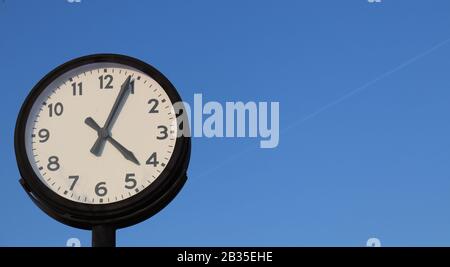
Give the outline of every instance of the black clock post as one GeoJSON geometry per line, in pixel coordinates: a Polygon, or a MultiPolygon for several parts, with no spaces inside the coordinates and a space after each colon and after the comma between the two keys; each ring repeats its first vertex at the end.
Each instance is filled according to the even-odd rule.
{"type": "Polygon", "coordinates": [[[93,226],[92,231],[92,247],[115,247],[116,245],[116,228],[110,225],[96,225],[98,226],[93,226]]]}

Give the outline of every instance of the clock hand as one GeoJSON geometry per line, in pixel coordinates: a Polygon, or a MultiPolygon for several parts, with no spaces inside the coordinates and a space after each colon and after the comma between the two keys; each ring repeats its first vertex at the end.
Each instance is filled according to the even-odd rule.
{"type": "MultiPolygon", "coordinates": [[[[118,142],[111,136],[108,133],[105,138],[99,138],[96,140],[107,140],[117,149],[118,149],[121,154],[128,160],[129,160],[138,165],[140,165],[139,161],[137,159],[134,154],[123,146],[118,142]]],[[[103,130],[91,117],[89,117],[85,119],[85,123],[93,129],[96,130],[99,136],[100,137],[102,133],[100,132],[104,132],[104,128],[103,130]]]]}
{"type": "Polygon", "coordinates": [[[131,76],[128,76],[128,77],[124,82],[121,87],[121,89],[117,97],[109,115],[107,119],[103,128],[109,132],[110,129],[112,125],[112,121],[119,109],[120,103],[121,105],[122,100],[124,100],[127,95],[126,93],[130,86],[131,76]]]}
{"type": "Polygon", "coordinates": [[[91,149],[90,152],[96,155],[96,151],[97,151],[103,147],[104,143],[104,141],[108,135],[109,135],[107,131],[106,131],[102,128],[90,117],[89,117],[85,119],[85,123],[92,128],[97,131],[98,137],[95,143],[91,149]]]}
{"type": "Polygon", "coordinates": [[[130,85],[131,76],[128,76],[128,77],[124,82],[121,87],[121,89],[115,101],[106,121],[102,129],[102,131],[98,131],[98,137],[96,141],[92,147],[90,151],[96,156],[100,156],[105,142],[111,128],[113,119],[118,112],[120,105],[123,101],[127,95],[126,93],[129,89],[130,85]]]}
{"type": "Polygon", "coordinates": [[[124,147],[112,137],[108,135],[107,140],[117,149],[118,149],[121,154],[128,160],[129,160],[138,165],[140,165],[139,161],[137,159],[133,153],[124,147]]]}

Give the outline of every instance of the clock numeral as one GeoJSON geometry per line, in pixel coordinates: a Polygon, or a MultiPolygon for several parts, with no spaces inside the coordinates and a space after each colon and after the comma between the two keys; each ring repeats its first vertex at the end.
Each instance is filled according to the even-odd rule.
{"type": "Polygon", "coordinates": [[[60,168],[59,159],[57,156],[50,156],[48,160],[49,163],[47,165],[47,169],[51,171],[55,171],[59,169],[60,168]]]}
{"type": "Polygon", "coordinates": [[[162,140],[167,138],[168,136],[168,128],[166,126],[162,125],[161,125],[156,128],[161,129],[160,134],[163,136],[157,136],[157,139],[162,140]]]}
{"type": "Polygon", "coordinates": [[[113,80],[113,76],[108,74],[109,75],[102,75],[99,77],[100,83],[100,89],[113,89],[113,86],[111,84],[113,80]]]}
{"type": "Polygon", "coordinates": [[[159,103],[160,102],[156,99],[150,99],[148,102],[149,106],[150,104],[150,109],[149,113],[157,113],[160,111],[156,110],[156,109],[159,103]]]}
{"type": "Polygon", "coordinates": [[[73,181],[69,189],[69,190],[73,190],[73,189],[79,178],[79,177],[78,175],[74,176],[76,175],[72,176],[69,176],[68,179],[73,179],[73,181]]]}
{"type": "Polygon", "coordinates": [[[127,173],[125,177],[125,184],[126,182],[125,188],[130,189],[132,189],[136,187],[137,183],[136,179],[135,178],[135,174],[133,173],[127,173]]]}
{"type": "Polygon", "coordinates": [[[45,142],[49,139],[50,135],[49,131],[48,130],[44,128],[44,129],[39,130],[38,135],[41,139],[39,141],[40,143],[44,143],[45,142]]]}
{"type": "Polygon", "coordinates": [[[54,114],[57,116],[58,116],[62,115],[63,111],[63,107],[62,103],[59,102],[55,104],[56,105],[50,104],[48,105],[49,111],[49,117],[53,117],[53,113],[54,114]]]}
{"type": "Polygon", "coordinates": [[[102,197],[106,195],[107,193],[106,183],[104,182],[99,182],[95,187],[95,194],[98,196],[102,197]]]}
{"type": "Polygon", "coordinates": [[[72,85],[73,92],[73,96],[76,96],[77,95],[77,91],[78,93],[81,97],[82,93],[82,82],[78,83],[78,84],[74,82],[75,83],[70,84],[72,85]],[[78,91],[77,89],[78,87],[78,91]]]}
{"type": "Polygon", "coordinates": [[[157,161],[157,153],[155,152],[153,152],[146,162],[147,165],[153,165],[155,168],[159,163],[159,161],[157,161]]]}

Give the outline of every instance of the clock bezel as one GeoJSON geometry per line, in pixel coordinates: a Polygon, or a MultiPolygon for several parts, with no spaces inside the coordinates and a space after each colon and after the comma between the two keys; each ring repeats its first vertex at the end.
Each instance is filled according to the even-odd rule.
{"type": "MultiPolygon", "coordinates": [[[[73,59],[57,67],[50,72],[35,85],[25,100],[21,108],[17,119],[15,133],[15,150],[18,167],[22,178],[21,183],[34,202],[47,214],[59,221],[72,226],[84,229],[90,229],[94,226],[105,224],[120,228],[132,225],[150,217],[166,206],[177,194],[187,179],[186,173],[190,156],[190,138],[186,136],[177,136],[173,153],[166,167],[154,182],[138,193],[126,199],[111,203],[103,204],[90,204],[73,201],[59,195],[44,184],[35,172],[28,158],[25,145],[26,139],[26,124],[33,105],[40,95],[55,79],[76,68],[93,63],[118,63],[134,68],[148,75],[157,82],[166,92],[172,104],[181,102],[181,98],[172,83],[160,72],[152,66],[136,58],[118,54],[94,54],[73,59]]],[[[184,112],[177,120],[182,116],[186,119],[184,112]]]]}

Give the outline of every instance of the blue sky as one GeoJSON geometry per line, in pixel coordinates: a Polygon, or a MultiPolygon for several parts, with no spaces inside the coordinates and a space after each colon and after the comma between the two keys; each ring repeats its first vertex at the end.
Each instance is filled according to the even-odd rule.
{"type": "Polygon", "coordinates": [[[64,246],[69,237],[78,237],[83,247],[90,244],[90,232],[64,226],[48,217],[32,203],[18,183],[19,175],[14,156],[13,137],[16,116],[25,97],[37,81],[56,66],[75,57],[95,53],[121,53],[139,58],[155,66],[171,80],[185,101],[192,101],[194,93],[202,93],[205,101],[280,101],[280,145],[275,149],[260,149],[257,139],[218,139],[194,138],[188,182],[180,194],[166,209],[147,221],[118,232],[118,246],[363,246],[370,237],[379,238],[383,246],[450,246],[450,30],[450,1],[387,0],[374,4],[364,0],[340,1],[331,0],[309,1],[180,1],[114,1],[86,0],[72,4],[64,0],[32,1],[0,0],[0,75],[2,100],[0,107],[1,180],[0,197],[0,246],[64,246]]]}

